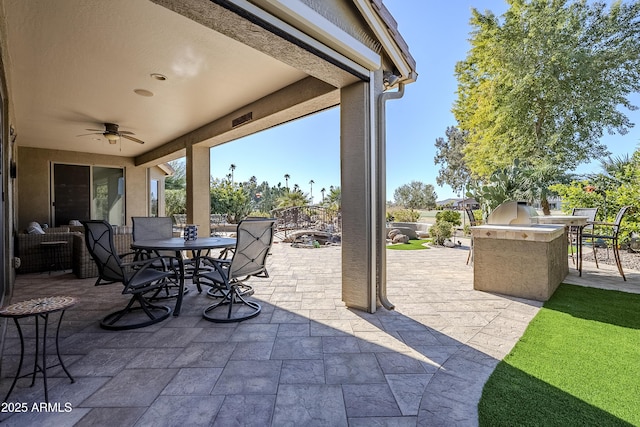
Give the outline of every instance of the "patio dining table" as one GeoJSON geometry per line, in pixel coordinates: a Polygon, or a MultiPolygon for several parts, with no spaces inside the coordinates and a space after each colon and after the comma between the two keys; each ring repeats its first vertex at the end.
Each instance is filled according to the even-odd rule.
{"type": "Polygon", "coordinates": [[[576,232],[576,267],[580,277],[582,272],[582,231],[588,224],[589,217],[585,216],[561,215],[545,215],[536,217],[539,224],[545,224],[564,225],[568,232],[576,232]]]}
{"type": "Polygon", "coordinates": [[[180,281],[176,304],[174,311],[174,316],[179,316],[181,308],[184,292],[184,286],[185,270],[181,255],[183,251],[190,251],[195,259],[205,251],[215,249],[227,249],[236,247],[236,239],[224,237],[204,237],[193,240],[186,240],[183,238],[175,237],[173,238],[160,239],[140,240],[135,241],[131,244],[131,248],[135,250],[158,251],[174,251],[177,257],[180,261],[180,281]]]}

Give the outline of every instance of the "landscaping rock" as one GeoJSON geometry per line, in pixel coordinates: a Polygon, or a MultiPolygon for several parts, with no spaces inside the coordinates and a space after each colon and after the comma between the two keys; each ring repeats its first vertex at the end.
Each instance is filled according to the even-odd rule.
{"type": "Polygon", "coordinates": [[[456,246],[454,242],[453,243],[450,239],[446,239],[443,243],[443,246],[450,248],[454,248],[456,246]]]}
{"type": "Polygon", "coordinates": [[[401,234],[400,230],[396,229],[392,229],[388,232],[387,237],[390,239],[392,239],[397,235],[401,234]]]}
{"type": "Polygon", "coordinates": [[[409,236],[401,234],[397,234],[393,237],[392,242],[393,243],[395,244],[400,243],[408,243],[409,241],[409,236]]]}
{"type": "Polygon", "coordinates": [[[397,230],[402,234],[409,236],[410,239],[417,239],[417,235],[415,230],[409,227],[405,227],[395,226],[389,229],[393,230],[397,230]]]}

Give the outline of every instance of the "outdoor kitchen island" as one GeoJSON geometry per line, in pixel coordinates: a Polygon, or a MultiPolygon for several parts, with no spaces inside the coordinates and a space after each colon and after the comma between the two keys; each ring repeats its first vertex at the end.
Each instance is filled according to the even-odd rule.
{"type": "Polygon", "coordinates": [[[474,289],[541,301],[548,300],[568,273],[568,244],[564,225],[493,225],[472,226],[474,281],[474,289]]]}

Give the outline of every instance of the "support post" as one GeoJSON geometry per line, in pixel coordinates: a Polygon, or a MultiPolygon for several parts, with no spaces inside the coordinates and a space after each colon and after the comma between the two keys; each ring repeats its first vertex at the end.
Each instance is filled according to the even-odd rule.
{"type": "Polygon", "coordinates": [[[375,122],[376,98],[373,82],[358,82],[341,89],[341,194],[342,230],[342,299],[347,306],[369,312],[375,312],[377,303],[376,289],[378,277],[376,263],[378,257],[376,239],[379,218],[376,214],[376,152],[375,148],[376,134],[375,122]]]}
{"type": "Polygon", "coordinates": [[[198,229],[199,235],[206,236],[210,236],[210,189],[210,151],[209,147],[193,145],[188,145],[186,149],[186,203],[187,223],[198,225],[198,229]]]}

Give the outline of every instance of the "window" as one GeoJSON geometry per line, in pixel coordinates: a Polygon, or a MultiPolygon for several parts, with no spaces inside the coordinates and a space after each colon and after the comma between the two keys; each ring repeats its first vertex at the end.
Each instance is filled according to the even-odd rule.
{"type": "Polygon", "coordinates": [[[159,181],[155,179],[150,179],[150,198],[149,217],[158,217],[158,201],[159,181]]]}

